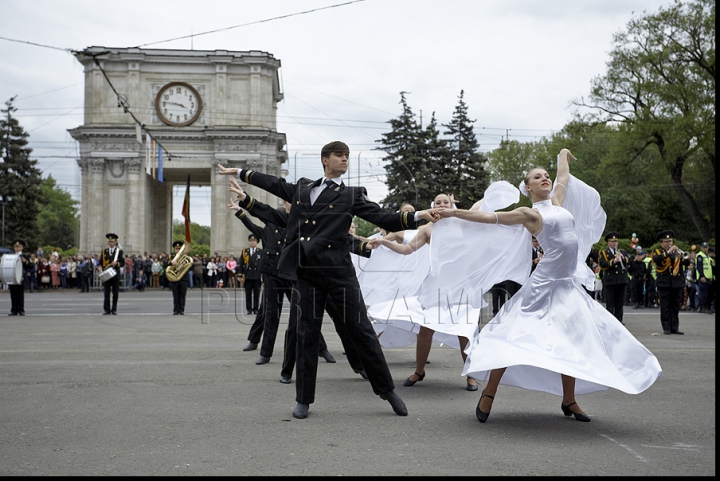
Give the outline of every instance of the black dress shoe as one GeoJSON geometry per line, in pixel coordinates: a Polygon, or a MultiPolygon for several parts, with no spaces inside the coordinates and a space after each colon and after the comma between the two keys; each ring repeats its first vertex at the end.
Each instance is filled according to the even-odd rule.
{"type": "Polygon", "coordinates": [[[258,344],[253,342],[249,342],[243,349],[243,351],[251,351],[257,349],[258,344]]]}
{"type": "MultiPolygon", "coordinates": [[[[20,314],[18,315],[22,316],[25,316],[25,312],[23,311],[18,313],[20,314]]],[[[681,332],[680,334],[682,334],[681,332]]]]}
{"type": "Polygon", "coordinates": [[[111,311],[112,316],[113,315],[117,315],[117,312],[115,311],[111,311]]]}
{"type": "Polygon", "coordinates": [[[184,315],[184,312],[179,312],[178,315],[184,315]]]}
{"type": "Polygon", "coordinates": [[[109,311],[105,311],[103,315],[109,315],[112,313],[109,311]]]}
{"type": "Polygon", "coordinates": [[[173,315],[178,315],[178,313],[177,312],[173,312],[173,315]]]}
{"type": "Polygon", "coordinates": [[[12,312],[7,315],[9,316],[14,316],[19,315],[19,314],[15,312],[12,312]]]}
{"type": "Polygon", "coordinates": [[[270,357],[263,356],[261,355],[255,363],[256,365],[260,365],[268,363],[270,361],[270,357]]]}
{"type": "Polygon", "coordinates": [[[308,414],[309,406],[308,404],[304,404],[298,403],[293,411],[293,417],[297,418],[298,419],[303,419],[307,418],[308,414]]]}
{"type": "MultiPolygon", "coordinates": [[[[479,401],[476,407],[476,416],[480,423],[485,423],[489,417],[490,412],[486,413],[480,410],[479,405],[479,401]]],[[[484,393],[484,391],[483,391],[480,399],[481,401],[483,397],[487,397],[494,401],[494,396],[489,395],[484,393]]]]}
{"type": "Polygon", "coordinates": [[[291,377],[281,376],[280,381],[280,383],[286,384],[290,384],[291,382],[291,377]]]}
{"type": "MultiPolygon", "coordinates": [[[[683,335],[684,333],[684,332],[677,330],[679,331],[671,331],[671,334],[676,334],[683,335]]],[[[23,315],[22,312],[21,315],[23,315]]]]}
{"type": "Polygon", "coordinates": [[[425,376],[425,371],[421,374],[414,372],[414,375],[418,377],[418,379],[414,381],[411,380],[412,375],[406,379],[403,383],[403,386],[409,387],[414,385],[418,382],[423,381],[425,376]]]}
{"type": "Polygon", "coordinates": [[[336,361],[329,351],[327,350],[323,350],[318,353],[319,357],[323,357],[326,361],[328,363],[336,363],[336,361]]]}
{"type": "Polygon", "coordinates": [[[389,392],[384,394],[379,394],[380,398],[389,402],[394,412],[398,415],[403,416],[407,416],[408,414],[407,408],[402,400],[393,390],[389,392]]]}
{"type": "Polygon", "coordinates": [[[468,377],[467,380],[466,389],[469,391],[477,391],[478,389],[477,381],[473,378],[468,377]],[[473,384],[470,382],[471,378],[474,382],[475,380],[475,384],[473,384]]]}
{"type": "Polygon", "coordinates": [[[583,422],[590,422],[592,418],[586,414],[581,414],[573,412],[569,409],[572,405],[577,405],[576,401],[566,406],[561,401],[561,408],[565,416],[569,416],[573,415],[576,420],[583,422]]]}
{"type": "Polygon", "coordinates": [[[369,378],[365,370],[363,369],[359,370],[361,371],[357,371],[357,372],[363,379],[368,380],[369,378]]]}
{"type": "Polygon", "coordinates": [[[671,331],[667,330],[664,330],[664,334],[668,335],[671,334],[671,331]]]}

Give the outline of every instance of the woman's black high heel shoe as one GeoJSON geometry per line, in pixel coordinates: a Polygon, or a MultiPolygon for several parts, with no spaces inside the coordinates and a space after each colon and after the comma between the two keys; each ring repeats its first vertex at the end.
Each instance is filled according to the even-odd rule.
{"type": "Polygon", "coordinates": [[[570,407],[578,403],[574,402],[566,406],[561,401],[561,408],[565,416],[569,416],[573,415],[576,420],[583,422],[590,422],[592,418],[586,414],[581,414],[575,413],[570,410],[570,407]]]}
{"type": "Polygon", "coordinates": [[[409,376],[403,383],[404,384],[402,385],[407,387],[412,386],[418,382],[423,380],[425,376],[425,375],[424,371],[422,375],[416,372],[414,374],[419,378],[415,381],[412,381],[409,376]]]}
{"type": "MultiPolygon", "coordinates": [[[[489,416],[490,412],[486,413],[480,410],[479,405],[479,401],[478,404],[476,408],[476,416],[479,421],[479,422],[484,423],[486,422],[489,416]]],[[[480,400],[484,397],[488,397],[492,400],[494,400],[494,396],[489,395],[484,393],[484,391],[483,390],[480,400]]]]}

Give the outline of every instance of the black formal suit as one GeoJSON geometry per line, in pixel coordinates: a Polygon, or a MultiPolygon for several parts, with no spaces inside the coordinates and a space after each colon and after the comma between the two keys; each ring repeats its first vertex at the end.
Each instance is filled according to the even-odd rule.
{"type": "Polygon", "coordinates": [[[377,204],[368,200],[365,188],[347,186],[343,184],[323,189],[315,202],[311,203],[311,192],[314,187],[320,187],[323,179],[314,182],[303,178],[295,184],[287,183],[284,179],[243,169],[239,174],[241,180],[267,191],[291,203],[286,235],[278,266],[279,277],[296,281],[295,286],[299,313],[297,339],[296,400],[299,404],[308,405],[314,402],[318,359],[318,344],[324,310],[329,298],[339,310],[332,322],[344,325],[360,357],[374,392],[382,397],[394,390],[394,383],[375,332],[369,320],[350,255],[353,243],[347,238],[352,219],[357,216],[390,232],[418,228],[413,213],[387,213],[377,204]]]}
{"type": "Polygon", "coordinates": [[[622,262],[615,262],[615,254],[608,248],[599,252],[598,258],[600,267],[602,272],[602,278],[604,293],[604,298],[607,310],[613,314],[620,322],[623,322],[623,307],[625,299],[625,293],[629,280],[627,269],[630,261],[628,254],[623,250],[619,250],[622,257],[622,262]]]}
{"type": "Polygon", "coordinates": [[[110,279],[104,282],[104,303],[103,305],[105,313],[116,313],[119,293],[120,282],[122,277],[120,273],[121,267],[125,265],[123,253],[122,249],[116,246],[114,249],[119,252],[117,254],[117,259],[115,259],[115,250],[112,254],[109,247],[103,250],[101,256],[101,266],[104,271],[113,261],[117,260],[117,263],[114,267],[116,271],[116,275],[110,279]],[[110,295],[112,291],[112,303],[111,305],[110,295]]]}
{"type": "Polygon", "coordinates": [[[22,278],[20,284],[12,284],[8,285],[11,301],[11,315],[25,315],[24,302],[24,287],[26,274],[35,268],[29,256],[19,251],[22,268],[22,278]]]}
{"type": "MultiPolygon", "coordinates": [[[[291,298],[295,282],[279,277],[277,267],[280,253],[284,244],[285,233],[289,215],[284,208],[275,209],[258,201],[246,194],[245,199],[239,203],[256,217],[265,223],[264,228],[258,226],[249,220],[242,209],[237,211],[236,215],[250,231],[263,240],[264,256],[260,269],[266,281],[263,291],[264,302],[261,311],[265,322],[258,327],[258,318],[250,329],[248,340],[257,344],[260,340],[260,334],[263,330],[272,329],[275,322],[275,333],[272,337],[272,347],[275,341],[283,299],[283,295],[287,297],[291,305],[288,327],[285,332],[284,349],[281,377],[290,378],[296,362],[297,324],[297,307],[292,302],[298,298],[291,298]],[[277,301],[277,322],[265,309],[272,309],[274,301],[277,301]]],[[[347,359],[353,370],[358,373],[363,370],[361,361],[343,323],[334,324],[345,351],[347,359]]],[[[348,234],[354,242],[354,252],[360,255],[369,256],[371,251],[362,243],[348,234]]],[[[319,352],[327,351],[327,345],[321,332],[318,346],[319,352]]],[[[335,306],[329,302],[325,309],[331,317],[337,314],[335,306]]],[[[261,347],[261,356],[270,357],[273,350],[265,348],[265,355],[261,347]]],[[[263,338],[263,346],[271,341],[267,333],[263,338]]]]}
{"type": "Polygon", "coordinates": [[[685,259],[677,253],[669,254],[664,248],[660,247],[652,251],[652,260],[655,265],[656,275],[656,287],[660,309],[661,321],[662,326],[665,333],[674,333],[679,331],[679,314],[683,296],[683,289],[685,286],[685,269],[691,260],[685,259]]]}

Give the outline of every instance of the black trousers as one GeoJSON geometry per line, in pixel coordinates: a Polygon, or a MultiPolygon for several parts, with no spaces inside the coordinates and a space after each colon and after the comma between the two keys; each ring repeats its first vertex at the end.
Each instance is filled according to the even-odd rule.
{"type": "MultiPolygon", "coordinates": [[[[282,377],[291,378],[296,363],[297,355],[297,323],[299,316],[299,311],[297,305],[291,301],[291,313],[289,323],[285,333],[284,348],[284,355],[281,373],[282,377]]],[[[359,373],[364,369],[359,355],[342,322],[337,323],[333,322],[337,333],[341,341],[348,362],[355,373],[359,373]]],[[[339,318],[340,314],[334,303],[329,298],[326,307],[326,311],[333,321],[337,316],[339,318]]],[[[327,344],[321,332],[318,347],[318,353],[328,350],[327,344]]],[[[293,300],[297,300],[297,295],[293,300]]]]}
{"type": "Polygon", "coordinates": [[[8,285],[11,299],[11,314],[19,314],[25,312],[24,307],[24,287],[21,283],[20,285],[8,285]]]}
{"type": "Polygon", "coordinates": [[[185,308],[186,296],[189,285],[189,279],[187,275],[184,275],[179,281],[175,282],[169,281],[170,288],[172,292],[173,298],[173,313],[184,313],[185,308]]]}
{"type": "Polygon", "coordinates": [[[121,276],[119,274],[114,277],[108,281],[104,282],[104,302],[103,306],[105,312],[117,312],[117,307],[120,283],[121,276]],[[110,297],[112,291],[112,307],[110,297]]]}
{"type": "Polygon", "coordinates": [[[324,277],[301,272],[296,283],[297,306],[298,310],[297,334],[296,403],[309,404],[314,402],[317,375],[319,342],[323,316],[329,298],[337,308],[337,315],[332,319],[335,325],[344,327],[352,344],[355,348],[361,363],[367,374],[375,394],[384,394],[394,390],[394,383],[377,336],[369,320],[360,288],[356,277],[353,272],[351,277],[324,277]]]}
{"type": "Polygon", "coordinates": [[[683,287],[674,288],[664,287],[657,287],[658,299],[660,307],[661,323],[664,331],[675,332],[679,330],[679,314],[683,296],[683,287]]]}
{"type": "Polygon", "coordinates": [[[631,282],[632,289],[631,295],[631,299],[634,306],[644,306],[644,291],[643,293],[645,283],[644,279],[633,279],[631,282]]]}
{"type": "Polygon", "coordinates": [[[262,343],[260,351],[260,355],[268,358],[272,357],[277,336],[282,305],[285,296],[291,304],[291,299],[293,286],[292,282],[274,275],[263,274],[263,278],[264,282],[262,295],[263,301],[261,310],[263,323],[262,343]]]}
{"type": "Polygon", "coordinates": [[[246,297],[246,310],[249,312],[253,312],[259,310],[260,299],[260,292],[262,283],[260,279],[245,279],[244,285],[246,297]]]}
{"type": "Polygon", "coordinates": [[[607,310],[616,317],[619,321],[623,322],[623,309],[627,284],[617,284],[613,285],[604,285],[604,293],[607,310]]]}

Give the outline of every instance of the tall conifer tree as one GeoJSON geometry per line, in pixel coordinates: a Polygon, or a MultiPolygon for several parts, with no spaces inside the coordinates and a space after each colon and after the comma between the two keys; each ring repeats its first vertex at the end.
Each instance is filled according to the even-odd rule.
{"type": "Polygon", "coordinates": [[[40,185],[42,180],[40,171],[36,168],[37,160],[30,159],[31,149],[27,147],[29,134],[26,133],[13,114],[17,109],[13,106],[15,96],[5,103],[6,108],[0,110],[0,149],[3,161],[0,167],[0,200],[4,205],[5,214],[4,219],[5,247],[11,244],[14,239],[20,238],[25,241],[27,250],[38,245],[37,218],[40,208],[40,185]]]}

